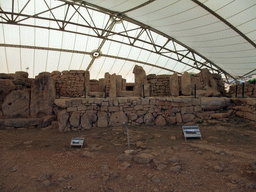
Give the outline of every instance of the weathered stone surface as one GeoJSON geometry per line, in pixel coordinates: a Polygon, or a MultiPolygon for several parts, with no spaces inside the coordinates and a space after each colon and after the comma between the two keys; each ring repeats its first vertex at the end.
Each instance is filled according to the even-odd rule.
{"type": "Polygon", "coordinates": [[[146,164],[153,160],[154,156],[152,154],[148,153],[139,153],[141,154],[136,154],[138,155],[134,156],[134,161],[142,164],[146,164]]]}
{"type": "Polygon", "coordinates": [[[182,123],[181,113],[180,115],[180,113],[176,113],[176,117],[177,123],[182,123]]]}
{"type": "Polygon", "coordinates": [[[144,122],[143,117],[139,117],[136,121],[136,123],[142,124],[144,122]]]}
{"type": "Polygon", "coordinates": [[[171,75],[169,79],[170,93],[171,96],[179,96],[179,84],[178,75],[176,71],[173,75],[171,75]]]}
{"type": "Polygon", "coordinates": [[[117,97],[121,95],[120,94],[122,89],[122,76],[120,75],[116,75],[116,95],[117,97]]]}
{"type": "Polygon", "coordinates": [[[167,123],[170,124],[175,124],[177,122],[176,117],[177,116],[168,116],[166,119],[167,123]]]}
{"type": "Polygon", "coordinates": [[[94,113],[84,113],[81,117],[81,127],[84,129],[90,129],[92,127],[93,123],[95,123],[97,120],[97,115],[94,113]]]}
{"type": "Polygon", "coordinates": [[[213,113],[215,114],[211,114],[210,116],[215,119],[222,119],[227,117],[230,115],[227,113],[213,113]]]}
{"type": "Polygon", "coordinates": [[[147,125],[154,125],[155,123],[155,119],[151,113],[149,113],[145,115],[144,118],[144,123],[147,125]]]}
{"type": "Polygon", "coordinates": [[[130,154],[123,154],[119,155],[116,159],[118,161],[131,161],[133,158],[134,157],[130,154]]]}
{"type": "Polygon", "coordinates": [[[78,127],[80,123],[80,113],[78,112],[73,112],[71,115],[70,120],[69,118],[70,125],[74,127],[78,127]]]}
{"type": "Polygon", "coordinates": [[[85,74],[84,81],[85,81],[84,84],[85,82],[86,92],[86,96],[87,98],[90,93],[91,88],[90,85],[90,72],[89,71],[85,71],[85,72],[84,76],[85,74]]]}
{"type": "Polygon", "coordinates": [[[195,119],[195,115],[191,114],[185,114],[183,115],[182,116],[182,121],[186,123],[187,122],[193,121],[195,119]]]}
{"type": "Polygon", "coordinates": [[[62,110],[58,112],[58,116],[59,130],[60,132],[64,132],[67,131],[69,127],[68,126],[68,122],[69,114],[65,111],[67,110],[62,110]]]}
{"type": "Polygon", "coordinates": [[[160,115],[156,118],[155,122],[157,126],[158,125],[161,126],[166,125],[166,121],[164,117],[160,115]]]}
{"type": "Polygon", "coordinates": [[[2,108],[2,104],[4,101],[5,97],[15,89],[15,85],[13,84],[11,79],[0,79],[0,111],[2,108]]]}
{"type": "Polygon", "coordinates": [[[203,110],[215,110],[224,108],[230,105],[230,99],[228,98],[214,98],[206,97],[202,97],[201,100],[201,106],[203,110]]]}
{"type": "Polygon", "coordinates": [[[98,119],[97,123],[98,127],[107,127],[108,125],[108,120],[107,113],[105,112],[98,112],[98,119]]]}
{"type": "Polygon", "coordinates": [[[135,65],[134,69],[133,70],[134,76],[135,74],[135,79],[134,92],[135,96],[142,96],[142,87],[143,85],[147,85],[148,84],[147,81],[146,74],[144,70],[141,66],[135,65]]]}
{"type": "Polygon", "coordinates": [[[115,73],[111,75],[110,76],[110,82],[109,97],[112,98],[116,98],[117,94],[116,93],[117,79],[117,77],[115,73]]]}
{"type": "Polygon", "coordinates": [[[193,113],[193,107],[192,106],[190,107],[182,107],[181,110],[181,114],[186,114],[193,113]]]}
{"type": "Polygon", "coordinates": [[[109,125],[112,126],[116,126],[124,124],[122,123],[126,123],[128,122],[128,118],[124,112],[120,111],[118,112],[113,113],[111,117],[110,118],[109,125]]]}
{"type": "Polygon", "coordinates": [[[38,74],[40,75],[35,78],[35,80],[32,84],[31,91],[31,99],[30,108],[31,116],[36,117],[40,117],[46,115],[52,115],[53,110],[53,106],[56,94],[55,91],[55,87],[54,82],[50,73],[46,72],[45,72],[38,74]]]}
{"type": "Polygon", "coordinates": [[[188,96],[192,94],[192,90],[191,79],[190,75],[186,72],[184,72],[184,73],[181,77],[181,91],[182,95],[188,96]]]}
{"type": "Polygon", "coordinates": [[[4,124],[6,127],[10,127],[21,128],[33,126],[38,126],[42,125],[43,121],[43,119],[41,118],[19,118],[17,119],[6,119],[4,120],[4,124]]]}
{"type": "Polygon", "coordinates": [[[18,90],[12,92],[6,97],[5,101],[2,106],[3,113],[5,117],[25,117],[29,116],[29,93],[28,91],[24,91],[18,90]]]}
{"type": "Polygon", "coordinates": [[[200,80],[200,77],[192,76],[191,77],[191,81],[192,89],[192,93],[194,93],[194,87],[196,84],[196,90],[200,90],[204,88],[203,87],[200,80]]]}

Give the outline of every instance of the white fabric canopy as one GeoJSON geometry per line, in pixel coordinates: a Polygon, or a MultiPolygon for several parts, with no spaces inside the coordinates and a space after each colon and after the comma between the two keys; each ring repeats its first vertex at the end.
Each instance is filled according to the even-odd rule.
{"type": "Polygon", "coordinates": [[[209,67],[215,72],[220,71],[223,76],[227,74],[236,78],[248,74],[256,73],[256,14],[256,0],[202,0],[198,1],[186,0],[158,0],[154,1],[140,0],[84,0],[16,0],[12,1],[0,0],[1,11],[0,18],[0,73],[12,73],[16,71],[28,71],[31,78],[44,71],[83,70],[89,69],[92,79],[98,79],[104,77],[105,72],[120,74],[129,81],[133,81],[132,70],[135,64],[143,66],[147,74],[171,74],[175,71],[181,73],[185,71],[192,73],[200,72],[200,68],[209,67]],[[100,53],[99,58],[91,55],[96,51],[100,53]],[[197,68],[195,63],[202,65],[197,68]]]}

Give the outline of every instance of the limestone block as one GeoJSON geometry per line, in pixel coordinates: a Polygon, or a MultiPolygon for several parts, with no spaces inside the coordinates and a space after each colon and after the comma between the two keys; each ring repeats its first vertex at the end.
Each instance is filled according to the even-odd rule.
{"type": "Polygon", "coordinates": [[[129,119],[130,120],[135,121],[138,117],[138,116],[135,112],[133,113],[129,113],[127,114],[129,119]]]}
{"type": "Polygon", "coordinates": [[[112,74],[110,77],[110,82],[109,97],[112,98],[116,98],[117,97],[116,90],[117,83],[116,78],[116,74],[112,74]]]}
{"type": "Polygon", "coordinates": [[[224,108],[230,105],[230,99],[228,98],[220,97],[222,98],[211,97],[213,98],[207,97],[202,97],[201,100],[201,106],[203,110],[216,110],[224,108]]]}
{"type": "Polygon", "coordinates": [[[89,94],[91,89],[90,84],[90,72],[89,71],[85,71],[85,72],[84,76],[85,74],[84,78],[84,85],[86,89],[86,96],[87,98],[89,94]]]}
{"type": "Polygon", "coordinates": [[[182,123],[181,113],[180,115],[180,113],[176,113],[176,119],[177,123],[182,123]]]}
{"type": "Polygon", "coordinates": [[[182,115],[182,120],[184,123],[192,121],[195,119],[195,115],[191,114],[186,114],[182,115]]]}
{"type": "Polygon", "coordinates": [[[122,89],[122,76],[120,75],[116,75],[116,96],[119,97],[122,89]]]}
{"type": "Polygon", "coordinates": [[[175,124],[177,122],[176,117],[177,116],[168,116],[166,119],[167,123],[170,124],[175,124]]]}
{"type": "Polygon", "coordinates": [[[62,132],[68,131],[66,130],[69,128],[68,126],[68,122],[69,114],[65,111],[67,110],[60,110],[62,111],[58,111],[58,115],[59,131],[62,132]]]}
{"type": "Polygon", "coordinates": [[[170,95],[173,96],[179,96],[179,86],[178,75],[176,71],[174,74],[169,77],[169,81],[170,95]]]}
{"type": "Polygon", "coordinates": [[[191,79],[190,75],[186,72],[184,72],[184,73],[181,77],[181,91],[182,95],[189,96],[192,94],[192,90],[191,79]]]}
{"type": "Polygon", "coordinates": [[[149,105],[149,99],[148,98],[144,98],[141,100],[141,104],[144,105],[149,105]]]}
{"type": "Polygon", "coordinates": [[[121,90],[126,91],[126,79],[122,79],[122,86],[121,90]]]}
{"type": "Polygon", "coordinates": [[[74,127],[78,127],[80,123],[80,113],[78,112],[73,112],[71,115],[70,120],[69,118],[70,125],[74,127]]]}
{"type": "Polygon", "coordinates": [[[111,115],[109,123],[110,126],[114,126],[123,125],[123,123],[127,123],[128,122],[128,118],[124,112],[120,111],[121,112],[116,112],[111,115]]]}
{"type": "Polygon", "coordinates": [[[150,163],[150,161],[152,161],[154,157],[152,154],[148,153],[140,153],[135,156],[134,157],[134,161],[138,163],[145,164],[150,163]]]}
{"type": "Polygon", "coordinates": [[[8,127],[23,128],[33,126],[38,126],[42,125],[43,121],[43,118],[19,118],[15,119],[4,119],[4,126],[8,127]]]}
{"type": "Polygon", "coordinates": [[[0,109],[1,111],[2,103],[3,103],[6,96],[14,90],[15,90],[15,86],[12,81],[11,79],[0,79],[0,109]]]}
{"type": "Polygon", "coordinates": [[[114,106],[110,106],[112,107],[109,107],[109,112],[115,112],[119,111],[119,107],[114,106]]]}
{"type": "Polygon", "coordinates": [[[98,111],[98,119],[97,123],[98,127],[107,127],[108,125],[108,120],[107,113],[105,112],[100,111],[99,113],[98,111]]]}
{"type": "Polygon", "coordinates": [[[202,84],[201,83],[200,77],[195,76],[191,76],[191,81],[192,89],[192,93],[194,93],[194,85],[196,85],[196,90],[202,90],[203,88],[202,84]]]}
{"type": "Polygon", "coordinates": [[[156,125],[161,126],[162,126],[166,125],[166,121],[164,117],[161,115],[159,115],[156,119],[155,121],[156,125]]]}
{"type": "Polygon", "coordinates": [[[143,117],[139,117],[136,121],[136,123],[142,124],[144,121],[143,117]]]}
{"type": "Polygon", "coordinates": [[[198,105],[194,107],[194,112],[202,112],[202,110],[201,106],[198,106],[198,105]]]}
{"type": "Polygon", "coordinates": [[[81,117],[81,125],[82,129],[88,129],[92,128],[93,122],[94,124],[97,120],[97,115],[94,113],[84,113],[81,117]]]}
{"type": "Polygon", "coordinates": [[[222,119],[230,116],[229,115],[228,113],[213,113],[215,114],[211,114],[210,116],[215,119],[222,119]]]}
{"type": "Polygon", "coordinates": [[[193,107],[192,106],[190,107],[181,107],[181,114],[187,114],[191,113],[192,115],[193,111],[193,107]]]}
{"type": "Polygon", "coordinates": [[[251,113],[247,112],[244,112],[244,118],[254,121],[256,121],[256,114],[251,113]]]}
{"type": "Polygon", "coordinates": [[[31,99],[30,108],[31,116],[34,117],[38,117],[46,115],[52,115],[54,102],[56,96],[56,92],[54,82],[50,73],[46,72],[45,72],[38,74],[40,75],[35,78],[35,80],[32,84],[31,89],[31,99]]]}
{"type": "Polygon", "coordinates": [[[105,90],[105,84],[106,86],[105,78],[101,78],[100,80],[99,78],[99,92],[104,92],[105,90]]]}
{"type": "Polygon", "coordinates": [[[144,117],[144,123],[147,125],[154,125],[155,123],[155,119],[151,113],[147,113],[144,117]]]}
{"type": "Polygon", "coordinates": [[[28,91],[24,91],[18,90],[12,92],[6,97],[5,101],[2,106],[3,113],[5,117],[25,117],[29,116],[29,93],[28,91]]]}
{"type": "Polygon", "coordinates": [[[146,74],[144,70],[141,66],[135,65],[134,69],[133,70],[134,76],[135,74],[135,79],[134,92],[135,96],[142,96],[142,85],[146,85],[148,84],[147,81],[146,74]]]}

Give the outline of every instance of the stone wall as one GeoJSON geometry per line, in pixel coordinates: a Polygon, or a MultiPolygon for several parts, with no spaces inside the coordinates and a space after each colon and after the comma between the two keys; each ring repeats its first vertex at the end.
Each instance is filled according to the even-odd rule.
{"type": "Polygon", "coordinates": [[[152,74],[147,76],[147,80],[150,85],[150,95],[153,96],[170,96],[170,95],[169,81],[170,75],[158,75],[152,74]]]}
{"type": "Polygon", "coordinates": [[[232,109],[234,110],[234,114],[237,116],[253,121],[256,121],[256,99],[254,98],[232,98],[231,101],[233,106],[232,109]]]}
{"type": "MultiPolygon", "coordinates": [[[[256,84],[251,84],[247,82],[247,83],[244,84],[244,96],[247,97],[256,98],[256,84]]],[[[235,97],[236,95],[236,85],[231,85],[230,88],[229,93],[228,93],[230,97],[235,97]]],[[[242,97],[242,86],[243,86],[242,84],[238,84],[237,87],[237,95],[238,97],[242,97]]]]}
{"type": "Polygon", "coordinates": [[[57,115],[59,123],[59,130],[61,131],[80,130],[89,129],[93,127],[101,127],[116,126],[120,125],[124,122],[131,125],[138,125],[142,124],[147,125],[154,125],[179,124],[194,121],[201,121],[205,119],[216,118],[224,118],[229,116],[231,114],[225,113],[220,114],[215,112],[217,110],[221,110],[230,105],[230,99],[226,98],[208,98],[204,97],[200,98],[186,97],[152,97],[144,98],[132,97],[130,98],[115,98],[117,99],[109,98],[105,99],[97,98],[92,98],[84,99],[86,98],[72,99],[55,99],[55,108],[54,110],[57,115]]]}

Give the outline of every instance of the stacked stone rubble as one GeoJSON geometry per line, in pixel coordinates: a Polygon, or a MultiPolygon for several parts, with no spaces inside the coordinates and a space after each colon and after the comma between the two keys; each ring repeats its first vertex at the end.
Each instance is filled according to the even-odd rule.
{"type": "Polygon", "coordinates": [[[231,101],[233,106],[232,108],[234,111],[235,115],[252,121],[256,121],[256,99],[254,98],[232,98],[231,101]]]}
{"type": "Polygon", "coordinates": [[[196,99],[192,97],[157,97],[139,98],[133,97],[131,98],[111,98],[103,99],[105,98],[71,99],[56,99],[55,104],[58,108],[59,127],[60,131],[64,131],[89,129],[93,127],[100,127],[117,126],[126,123],[132,125],[161,125],[181,123],[185,123],[193,121],[199,121],[212,118],[211,115],[215,113],[215,110],[220,110],[230,105],[230,100],[227,98],[201,98],[196,99]]]}
{"type": "MultiPolygon", "coordinates": [[[[245,97],[249,97],[256,98],[256,84],[251,84],[248,82],[246,83],[244,83],[244,95],[245,97]]],[[[236,85],[237,87],[237,97],[242,97],[242,88],[243,84],[239,84],[235,85],[231,85],[230,88],[229,93],[228,93],[230,97],[235,97],[236,95],[236,85]]]]}

